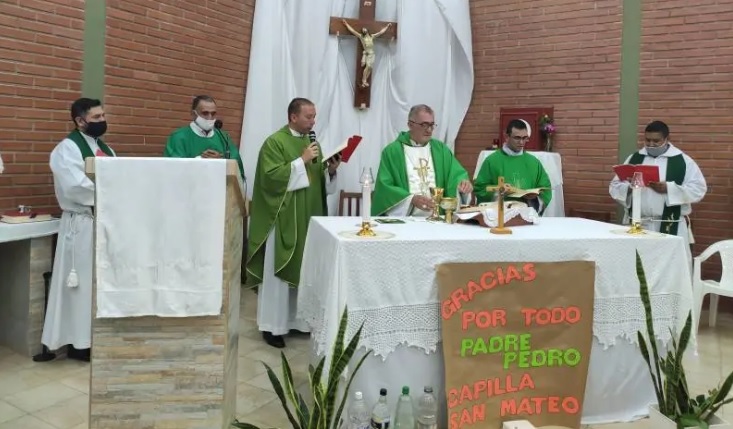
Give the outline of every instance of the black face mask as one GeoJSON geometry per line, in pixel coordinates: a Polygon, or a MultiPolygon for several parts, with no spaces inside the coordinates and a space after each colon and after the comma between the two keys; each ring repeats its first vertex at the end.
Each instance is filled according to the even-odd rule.
{"type": "Polygon", "coordinates": [[[88,122],[86,128],[85,133],[93,138],[98,138],[105,134],[107,130],[107,121],[101,121],[99,122],[88,122]]]}

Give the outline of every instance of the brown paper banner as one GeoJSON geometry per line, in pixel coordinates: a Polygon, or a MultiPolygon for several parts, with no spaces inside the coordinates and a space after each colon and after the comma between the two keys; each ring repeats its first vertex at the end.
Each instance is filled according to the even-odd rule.
{"type": "Polygon", "coordinates": [[[477,428],[501,429],[503,421],[527,420],[537,427],[553,425],[579,429],[592,340],[595,264],[592,260],[548,263],[510,262],[504,263],[452,263],[437,265],[437,275],[441,304],[443,348],[445,363],[449,429],[477,428]]]}

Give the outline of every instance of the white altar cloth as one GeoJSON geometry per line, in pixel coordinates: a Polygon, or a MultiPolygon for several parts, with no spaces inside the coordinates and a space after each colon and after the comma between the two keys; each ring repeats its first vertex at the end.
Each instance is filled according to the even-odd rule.
{"type": "Polygon", "coordinates": [[[680,330],[692,305],[692,289],[683,240],[679,237],[663,235],[631,236],[612,233],[624,227],[590,220],[574,218],[543,218],[539,225],[516,227],[512,235],[493,235],[485,228],[468,225],[432,224],[410,218],[403,224],[380,224],[375,229],[395,234],[394,238],[383,240],[348,238],[339,233],[358,230],[359,218],[350,217],[312,218],[306,242],[299,289],[298,312],[312,327],[314,347],[319,356],[328,353],[337,332],[340,315],[345,305],[349,308],[348,339],[364,323],[361,346],[374,351],[352,385],[352,391],[362,390],[367,401],[375,402],[379,387],[389,387],[394,401],[403,383],[420,392],[424,384],[432,384],[444,400],[440,324],[435,265],[447,262],[557,261],[590,260],[596,261],[594,337],[583,415],[584,424],[629,420],[643,416],[654,397],[645,364],[635,344],[637,330],[645,331],[644,316],[635,269],[635,248],[640,252],[649,284],[658,339],[666,344],[671,338],[669,329],[680,330]]]}
{"type": "Polygon", "coordinates": [[[58,219],[54,219],[48,221],[11,224],[0,222],[0,243],[24,240],[43,237],[56,234],[58,233],[60,222],[58,219]]]}
{"type": "MultiPolygon", "coordinates": [[[[545,169],[551,182],[553,195],[549,205],[545,211],[544,216],[549,217],[565,217],[563,185],[562,166],[561,158],[559,153],[539,151],[527,151],[538,158],[545,169]]],[[[478,158],[474,175],[474,179],[476,178],[483,162],[494,150],[485,150],[480,152],[478,158]]]]}

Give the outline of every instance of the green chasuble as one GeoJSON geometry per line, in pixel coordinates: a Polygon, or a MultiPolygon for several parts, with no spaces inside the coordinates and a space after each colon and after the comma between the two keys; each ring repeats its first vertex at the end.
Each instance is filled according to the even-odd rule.
{"type": "MultiPolygon", "coordinates": [[[[505,153],[502,149],[498,149],[485,159],[475,180],[474,191],[477,198],[477,203],[493,201],[494,192],[485,190],[487,186],[497,186],[499,177],[503,176],[506,183],[520,189],[548,188],[540,192],[539,198],[542,200],[544,208],[548,206],[552,198],[551,183],[545,170],[538,158],[525,151],[520,156],[511,156],[505,153]]],[[[506,197],[507,200],[514,200],[523,201],[523,198],[516,198],[506,197]]]]}
{"type": "Polygon", "coordinates": [[[208,138],[199,136],[192,130],[190,124],[175,130],[169,137],[164,152],[164,157],[183,158],[195,158],[201,155],[205,151],[210,149],[220,153],[225,157],[227,149],[229,150],[229,155],[228,159],[236,160],[239,166],[241,176],[244,178],[244,169],[240,154],[237,147],[232,141],[230,136],[225,132],[215,128],[213,136],[208,138]]]}
{"type": "Polygon", "coordinates": [[[273,228],[275,234],[275,275],[292,286],[299,285],[301,264],[308,225],[311,217],[327,215],[325,180],[326,167],[320,155],[315,163],[309,162],[305,164],[310,183],[308,187],[292,191],[287,190],[291,174],[291,162],[299,158],[310,143],[308,136],[296,137],[291,134],[289,127],[285,126],[266,139],[260,151],[254,181],[250,215],[250,225],[246,267],[247,273],[247,285],[254,286],[262,283],[266,241],[273,228]]]}
{"type": "MultiPolygon", "coordinates": [[[[686,163],[682,154],[669,157],[668,156],[665,179],[666,182],[673,182],[678,185],[682,185],[686,172],[686,163]]],[[[677,235],[679,223],[681,215],[681,206],[668,206],[665,204],[662,214],[662,221],[660,224],[660,232],[673,235],[677,235]]],[[[630,158],[628,163],[634,165],[642,164],[646,156],[636,151],[630,158]]],[[[629,217],[631,217],[632,209],[633,208],[629,207],[629,217]]]]}
{"type": "MultiPolygon", "coordinates": [[[[375,187],[372,197],[371,216],[381,216],[410,196],[410,192],[404,146],[411,146],[410,136],[408,132],[401,132],[396,140],[386,146],[382,151],[379,168],[375,182],[375,187]]],[[[436,187],[444,189],[444,197],[456,197],[457,188],[460,182],[469,178],[467,171],[462,167],[449,148],[439,140],[431,139],[429,142],[435,175],[436,187]]]]}

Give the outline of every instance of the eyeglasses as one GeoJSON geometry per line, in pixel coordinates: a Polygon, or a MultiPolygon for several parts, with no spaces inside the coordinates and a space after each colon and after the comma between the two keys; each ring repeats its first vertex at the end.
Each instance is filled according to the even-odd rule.
{"type": "Polygon", "coordinates": [[[411,123],[419,126],[426,130],[429,129],[433,129],[437,127],[437,124],[433,122],[424,122],[420,123],[413,121],[410,120],[409,122],[411,123]]]}

